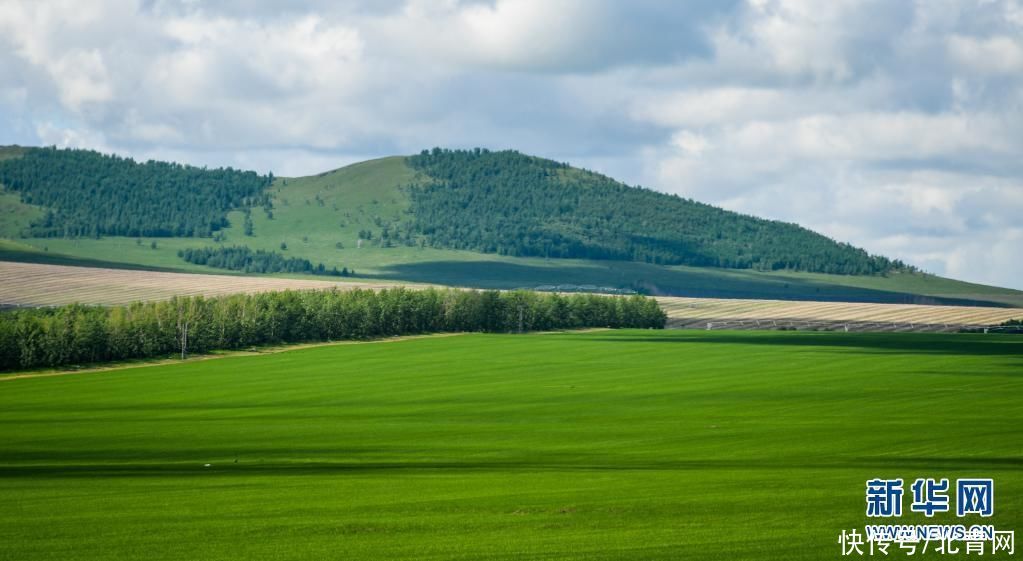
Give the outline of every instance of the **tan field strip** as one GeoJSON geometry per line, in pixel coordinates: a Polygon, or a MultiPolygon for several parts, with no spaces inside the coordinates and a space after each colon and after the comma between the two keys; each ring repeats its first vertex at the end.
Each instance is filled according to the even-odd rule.
{"type": "Polygon", "coordinates": [[[669,325],[680,326],[697,326],[708,321],[777,320],[816,322],[836,322],[950,325],[996,325],[1011,319],[1023,318],[1023,308],[1014,308],[858,303],[764,300],[717,299],[672,297],[657,297],[658,301],[669,316],[669,325]]]}
{"type": "MultiPolygon", "coordinates": [[[[8,262],[0,261],[0,306],[46,306],[72,303],[116,305],[145,300],[164,300],[176,295],[200,295],[209,296],[291,289],[349,289],[360,288],[377,289],[396,285],[383,282],[344,282],[321,280],[141,271],[8,262]]],[[[1011,319],[1023,318],[1023,308],[1009,308],[832,302],[658,297],[658,301],[668,314],[670,327],[698,327],[709,322],[759,320],[769,321],[776,320],[815,322],[836,322],[945,325],[995,325],[1011,319]]]]}
{"type": "Polygon", "coordinates": [[[291,289],[365,288],[376,289],[395,285],[386,283],[362,282],[341,282],[300,279],[159,272],[79,267],[28,263],[0,262],[0,306],[46,306],[76,303],[106,305],[120,305],[142,300],[165,300],[177,295],[198,295],[211,296],[238,293],[249,293],[291,289]]]}

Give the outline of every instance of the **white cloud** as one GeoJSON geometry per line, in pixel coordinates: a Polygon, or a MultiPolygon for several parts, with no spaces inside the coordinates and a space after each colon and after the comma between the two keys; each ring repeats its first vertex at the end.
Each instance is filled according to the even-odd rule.
{"type": "Polygon", "coordinates": [[[358,31],[343,25],[330,24],[318,16],[310,15],[291,21],[264,24],[252,21],[220,18],[208,19],[199,15],[173,19],[165,24],[164,31],[179,44],[158,62],[158,66],[167,65],[161,74],[160,86],[171,86],[176,81],[183,89],[213,83],[228,90],[232,96],[261,95],[265,90],[245,90],[254,82],[258,85],[268,85],[279,91],[301,93],[324,86],[341,87],[355,80],[338,79],[355,70],[352,65],[361,59],[363,45],[358,31]],[[243,71],[252,82],[229,84],[216,74],[232,66],[243,71]]]}
{"type": "Polygon", "coordinates": [[[7,1],[0,4],[0,31],[7,35],[16,53],[29,63],[38,67],[52,80],[65,107],[73,111],[78,111],[87,103],[105,102],[111,100],[114,94],[103,54],[99,49],[84,45],[61,44],[75,36],[88,35],[89,29],[102,19],[103,11],[100,6],[87,3],[80,4],[73,2],[47,2],[31,3],[7,1]]]}
{"type": "Polygon", "coordinates": [[[512,66],[535,65],[538,61],[563,62],[585,48],[585,43],[581,42],[580,32],[592,24],[592,15],[597,12],[580,0],[562,0],[553,4],[550,0],[499,0],[493,5],[468,5],[458,13],[455,26],[458,40],[467,40],[461,47],[483,63],[494,63],[512,66]]]}
{"type": "Polygon", "coordinates": [[[634,98],[630,112],[635,119],[663,126],[706,126],[732,121],[740,121],[759,118],[768,118],[780,111],[786,111],[790,101],[785,92],[773,89],[759,88],[724,87],[661,93],[634,98]]]}
{"type": "Polygon", "coordinates": [[[466,65],[489,68],[556,70],[594,63],[596,51],[587,39],[602,30],[611,31],[604,20],[605,2],[574,0],[497,0],[492,3],[414,0],[407,3],[398,16],[388,15],[370,21],[371,28],[379,32],[379,47],[425,64],[448,66],[466,65]]]}
{"type": "Polygon", "coordinates": [[[689,131],[679,131],[672,136],[672,144],[681,150],[684,154],[698,158],[706,150],[711,146],[706,137],[689,131]]]}
{"type": "Polygon", "coordinates": [[[1006,36],[998,36],[981,39],[958,35],[954,35],[948,38],[947,45],[951,59],[967,72],[978,72],[994,74],[1010,74],[1023,72],[1023,41],[1006,36]]]}
{"type": "Polygon", "coordinates": [[[106,153],[114,152],[107,143],[105,137],[102,133],[86,129],[64,126],[49,122],[41,122],[36,127],[36,133],[41,145],[65,148],[87,148],[106,153]]]}
{"type": "Polygon", "coordinates": [[[709,2],[574,0],[303,0],[287,3],[227,0],[215,3],[169,0],[0,0],[0,110],[1,144],[16,142],[90,147],[144,158],[159,157],[207,165],[232,165],[289,174],[315,173],[367,157],[414,151],[434,145],[507,147],[586,165],[634,184],[644,184],[748,213],[797,222],[839,238],[952,276],[1021,287],[1018,216],[1023,215],[1023,26],[1019,0],[867,1],[756,0],[709,2]]]}
{"type": "MultiPolygon", "coordinates": [[[[793,74],[809,73],[815,76],[841,80],[850,77],[851,71],[843,51],[840,29],[844,24],[845,15],[853,5],[847,2],[833,1],[824,3],[807,0],[751,0],[746,38],[750,41],[749,45],[782,72],[793,74]]],[[[736,47],[722,38],[721,48],[736,47]]]]}

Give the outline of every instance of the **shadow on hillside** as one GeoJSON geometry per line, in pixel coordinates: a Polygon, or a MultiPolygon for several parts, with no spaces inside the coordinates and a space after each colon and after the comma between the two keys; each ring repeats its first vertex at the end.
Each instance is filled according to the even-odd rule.
{"type": "MultiPolygon", "coordinates": [[[[942,335],[902,333],[840,333],[758,332],[754,333],[734,332],[729,333],[692,331],[682,336],[672,334],[644,336],[593,335],[578,338],[578,341],[629,343],[704,344],[756,345],[780,348],[789,347],[854,349],[860,352],[978,356],[1003,356],[1016,357],[1023,361],[1023,337],[1004,335],[946,334],[942,335]]],[[[1023,369],[1018,373],[1023,377],[1023,369]]]]}
{"type": "Polygon", "coordinates": [[[22,251],[9,249],[0,249],[0,261],[54,265],[114,269],[165,272],[182,272],[182,270],[165,267],[150,266],[135,264],[76,257],[59,253],[22,251]]]}
{"type": "Polygon", "coordinates": [[[85,464],[8,465],[0,466],[0,479],[14,478],[147,477],[316,476],[353,474],[396,473],[406,474],[443,472],[464,475],[472,473],[513,472],[645,471],[739,470],[744,471],[804,469],[808,470],[837,469],[843,470],[872,469],[921,468],[966,471],[981,469],[987,471],[1006,470],[1017,471],[1023,467],[1023,457],[938,457],[894,456],[832,459],[828,458],[791,460],[750,458],[641,461],[603,457],[604,461],[595,461],[585,458],[548,458],[542,456],[524,459],[401,461],[352,462],[348,461],[314,461],[299,463],[255,463],[248,461],[237,463],[212,464],[209,468],[198,462],[192,466],[131,463],[85,464]]]}
{"type": "Polygon", "coordinates": [[[906,293],[843,286],[810,280],[767,276],[757,279],[744,278],[746,271],[732,273],[709,269],[705,272],[673,269],[642,263],[611,261],[594,262],[591,267],[552,260],[549,265],[535,265],[494,261],[434,261],[393,265],[375,275],[359,275],[363,278],[389,279],[470,287],[506,289],[566,284],[604,286],[618,288],[639,288],[652,295],[725,298],[741,298],[915,304],[969,305],[996,307],[1009,307],[1005,303],[977,300],[923,296],[906,293]]]}

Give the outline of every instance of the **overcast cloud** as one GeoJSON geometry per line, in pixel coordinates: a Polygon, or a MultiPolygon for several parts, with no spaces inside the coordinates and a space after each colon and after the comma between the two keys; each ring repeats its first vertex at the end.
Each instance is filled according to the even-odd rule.
{"type": "Polygon", "coordinates": [[[954,278],[1023,288],[1023,2],[1012,0],[827,1],[795,0],[702,1],[608,0],[386,1],[0,0],[0,144],[73,146],[198,164],[229,165],[287,175],[316,173],[368,157],[410,153],[432,146],[510,148],[588,167],[620,179],[756,215],[797,222],[831,236],[954,278]]]}

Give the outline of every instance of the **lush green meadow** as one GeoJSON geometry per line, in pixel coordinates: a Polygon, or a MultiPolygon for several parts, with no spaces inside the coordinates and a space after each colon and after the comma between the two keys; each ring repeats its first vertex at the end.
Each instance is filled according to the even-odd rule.
{"type": "MultiPolygon", "coordinates": [[[[262,356],[244,356],[94,373],[0,380],[0,559],[466,559],[837,559],[839,530],[864,526],[864,480],[873,477],[994,477],[995,516],[982,522],[1023,531],[1023,339],[1012,336],[745,332],[598,331],[582,333],[432,337],[395,342],[326,346],[262,356]]],[[[933,519],[904,515],[902,522],[981,523],[940,514],[933,519]]]]}

